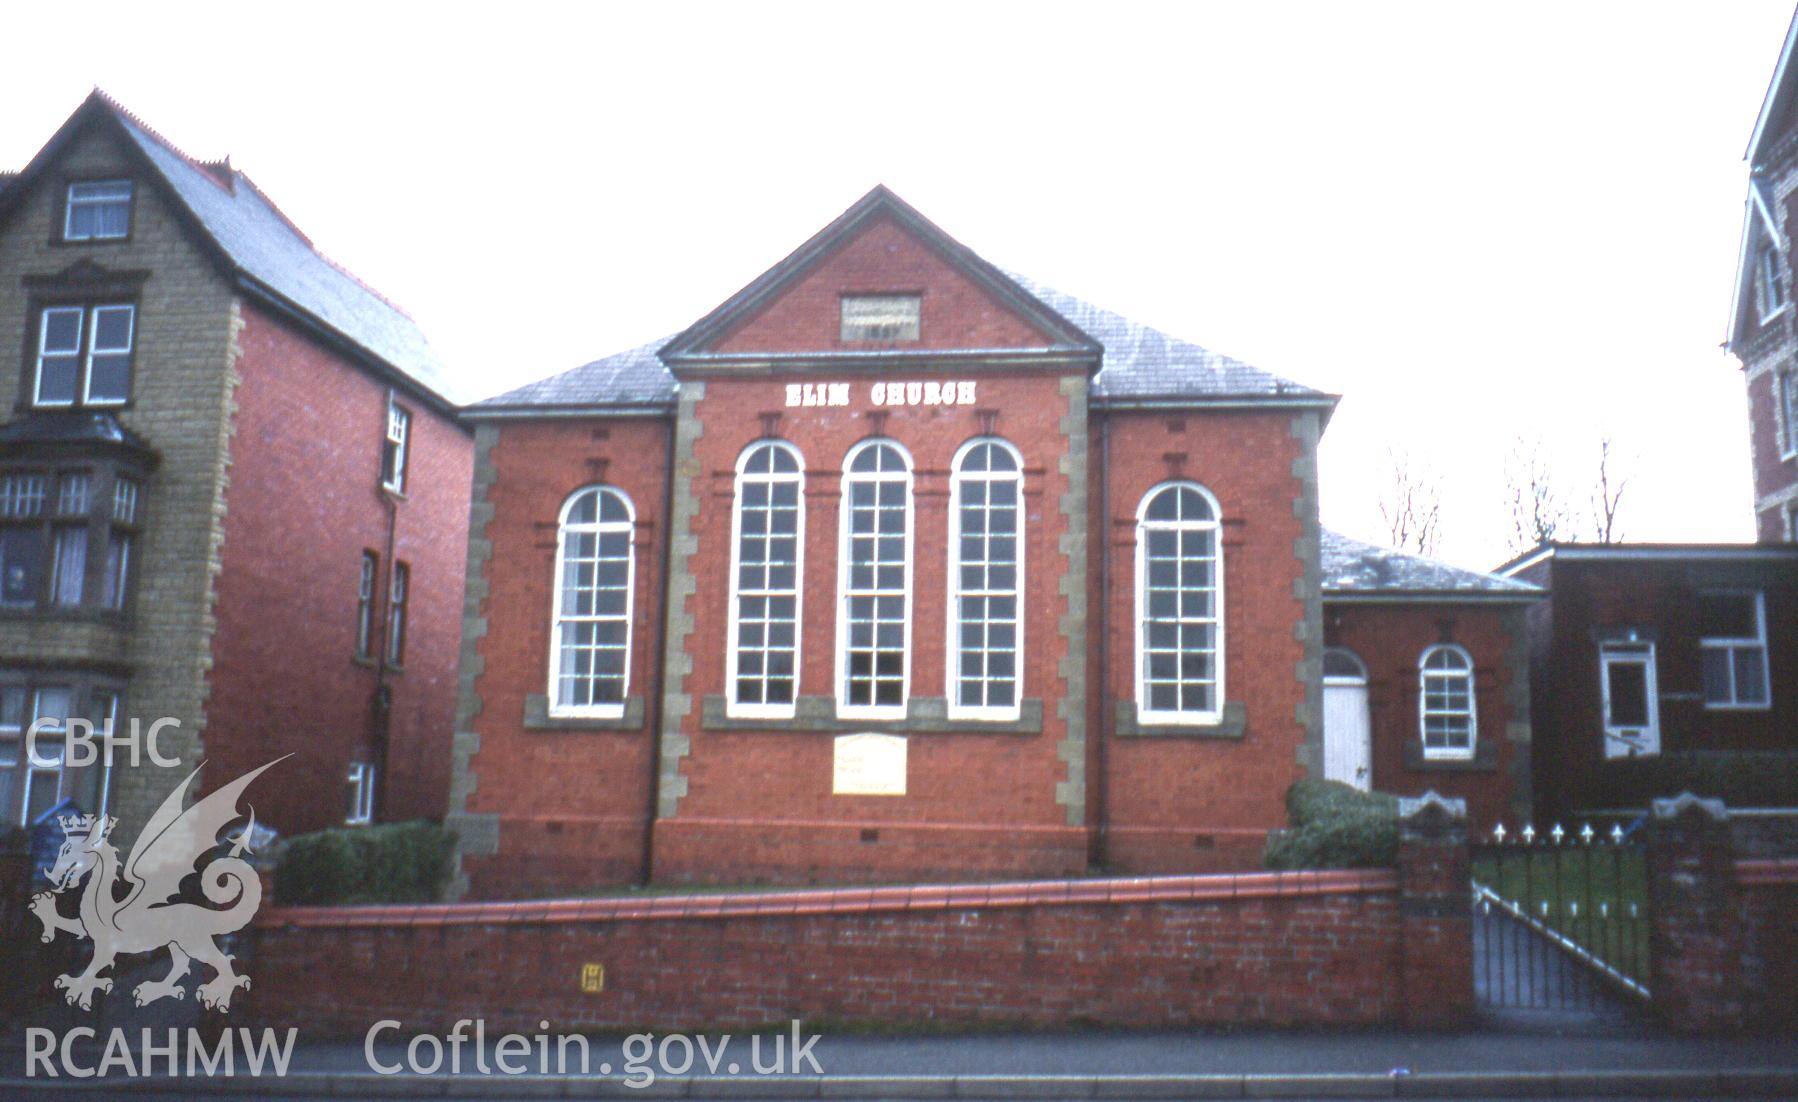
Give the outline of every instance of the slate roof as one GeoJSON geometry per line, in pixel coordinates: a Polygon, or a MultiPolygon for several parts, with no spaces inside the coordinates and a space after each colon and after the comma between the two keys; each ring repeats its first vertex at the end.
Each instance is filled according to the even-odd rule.
{"type": "Polygon", "coordinates": [[[1093,384],[1092,398],[1095,404],[1108,405],[1190,399],[1201,401],[1232,398],[1292,400],[1334,404],[1334,396],[1291,382],[1236,359],[1165,333],[1046,286],[1018,273],[1006,272],[1009,277],[1099,342],[1104,348],[1103,365],[1093,384]]]}
{"type": "Polygon", "coordinates": [[[242,172],[225,168],[232,186],[225,185],[114,104],[115,117],[211,238],[242,273],[441,398],[449,399],[445,369],[414,321],[392,303],[323,256],[242,172]]]}
{"type": "MultiPolygon", "coordinates": [[[[1239,361],[1153,329],[1008,271],[1006,275],[1104,346],[1103,360],[1093,388],[1093,404],[1169,403],[1200,404],[1210,401],[1304,404],[1333,408],[1334,396],[1283,379],[1239,361]]],[[[676,381],[656,353],[666,339],[613,355],[474,404],[469,410],[476,415],[581,409],[672,407],[676,381]]]]}
{"type": "Polygon", "coordinates": [[[98,111],[115,121],[167,187],[192,224],[214,245],[245,287],[332,333],[379,364],[448,405],[454,403],[445,370],[414,321],[400,309],[318,252],[310,242],[243,173],[233,170],[227,162],[204,165],[190,158],[97,89],[23,172],[0,182],[0,193],[21,185],[20,178],[41,173],[79,121],[98,111]]]}
{"type": "Polygon", "coordinates": [[[1545,595],[1543,590],[1530,584],[1359,541],[1325,529],[1322,533],[1321,552],[1322,587],[1325,597],[1420,598],[1458,597],[1491,600],[1533,600],[1545,595]]]}
{"type": "Polygon", "coordinates": [[[658,351],[672,338],[665,337],[472,404],[468,412],[526,413],[536,411],[561,411],[611,408],[660,410],[673,408],[677,380],[659,358],[658,351]]]}

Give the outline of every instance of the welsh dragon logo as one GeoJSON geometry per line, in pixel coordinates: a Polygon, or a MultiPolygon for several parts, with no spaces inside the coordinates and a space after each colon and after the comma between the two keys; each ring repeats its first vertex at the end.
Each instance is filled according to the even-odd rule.
{"type": "Polygon", "coordinates": [[[184,979],[195,959],[213,970],[213,979],[198,985],[195,996],[202,1006],[227,1011],[235,990],[250,988],[250,979],[233,971],[233,959],[213,939],[245,927],[261,903],[261,885],[256,871],[243,859],[254,823],[254,809],[241,832],[220,842],[222,830],[240,818],[237,799],[255,778],[282,758],[237,778],[184,810],[185,796],[199,774],[198,767],[165,799],[143,829],[122,867],[109,835],[117,820],[106,816],[65,816],[61,820],[66,839],[48,875],[52,890],[35,894],[31,908],[45,927],[40,939],[50,943],[60,930],[93,940],[93,957],[83,972],[60,975],[54,982],[72,1005],[91,1010],[94,993],[111,991],[114,982],[98,974],[114,965],[120,955],[146,954],[167,947],[172,967],[163,980],[142,982],[132,991],[136,1005],[143,1006],[162,998],[185,998],[184,979]],[[58,898],[85,880],[76,918],[66,917],[58,911],[58,898]],[[194,875],[209,906],[181,898],[181,881],[194,875]],[[223,850],[202,866],[202,858],[223,850]]]}

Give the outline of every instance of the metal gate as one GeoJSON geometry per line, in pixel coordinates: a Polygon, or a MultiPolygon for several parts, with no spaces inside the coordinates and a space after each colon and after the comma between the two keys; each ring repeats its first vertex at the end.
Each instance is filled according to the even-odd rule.
{"type": "Polygon", "coordinates": [[[1471,849],[1474,982],[1477,1000],[1485,1007],[1600,1011],[1649,1002],[1649,906],[1645,847],[1619,824],[1601,832],[1588,823],[1575,833],[1558,826],[1540,834],[1532,826],[1513,833],[1501,824],[1471,849]]]}

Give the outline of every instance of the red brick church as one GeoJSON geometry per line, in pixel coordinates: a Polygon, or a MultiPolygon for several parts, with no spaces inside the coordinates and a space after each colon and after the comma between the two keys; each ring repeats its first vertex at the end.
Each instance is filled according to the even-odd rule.
{"type": "Polygon", "coordinates": [[[687,330],[474,405],[476,466],[450,821],[462,839],[464,887],[477,896],[529,895],[629,882],[838,882],[1199,870],[1254,866],[1291,782],[1310,773],[1394,791],[1454,790],[1487,818],[1528,802],[1528,692],[1520,610],[1535,588],[1342,540],[1319,528],[1316,448],[1338,400],[996,269],[881,187],[687,330]]]}

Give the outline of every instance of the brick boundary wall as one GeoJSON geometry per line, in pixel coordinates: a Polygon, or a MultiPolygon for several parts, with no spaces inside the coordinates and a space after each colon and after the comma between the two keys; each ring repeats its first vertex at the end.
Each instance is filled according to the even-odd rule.
{"type": "Polygon", "coordinates": [[[1798,858],[1791,855],[1791,839],[1762,839],[1758,845],[1744,840],[1721,801],[1687,795],[1653,802],[1649,819],[1648,853],[1651,924],[1652,989],[1657,1016],[1671,1029],[1687,1033],[1718,1033],[1798,1027],[1798,858]]]}
{"type": "Polygon", "coordinates": [[[484,1017],[488,1028],[533,1030],[545,1019],[558,1029],[745,1027],[793,1020],[866,1025],[1015,1025],[1378,1024],[1399,1015],[1400,894],[1396,875],[1381,871],[1176,877],[740,894],[507,904],[295,909],[269,913],[253,931],[251,1017],[312,1032],[359,1037],[377,1019],[398,1018],[409,1029],[446,1029],[462,1017],[484,1017]],[[583,994],[578,980],[589,962],[604,966],[604,991],[583,994]]]}
{"type": "Polygon", "coordinates": [[[463,1017],[485,1018],[488,1029],[559,1030],[735,1028],[798,1020],[837,1025],[970,1026],[1414,1025],[1448,1029],[1465,1023],[1472,1007],[1464,804],[1432,795],[1403,803],[1399,868],[656,896],[557,901],[290,908],[267,911],[247,933],[244,962],[255,983],[243,1000],[250,1018],[319,1035],[359,1037],[378,1019],[399,1018],[408,1030],[446,1030],[463,1017]],[[583,967],[604,966],[603,991],[582,991],[583,967]]]}

